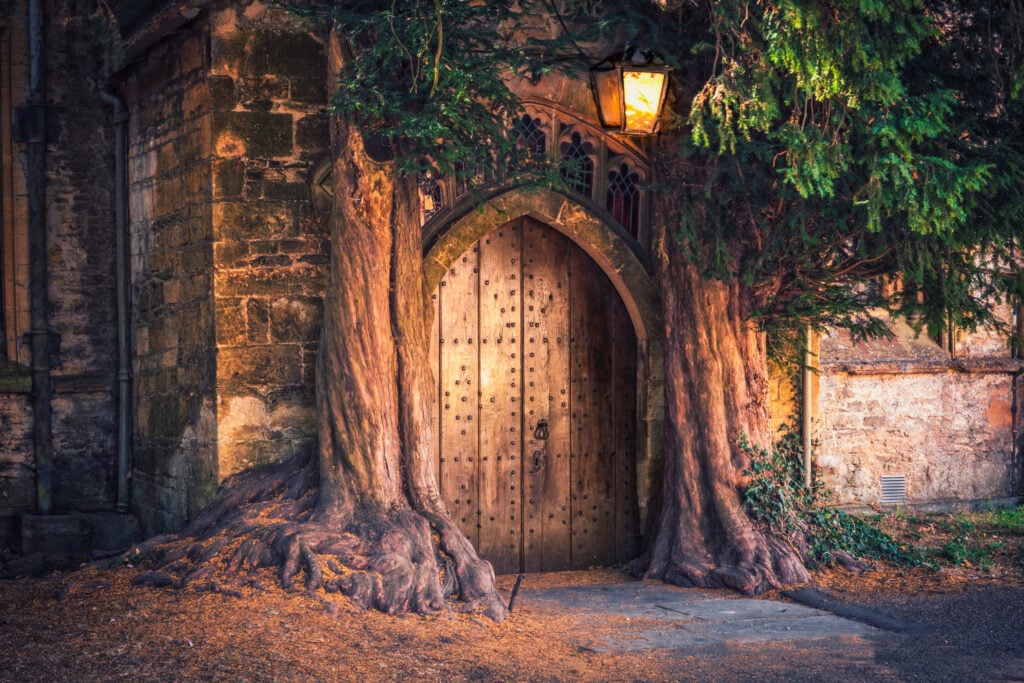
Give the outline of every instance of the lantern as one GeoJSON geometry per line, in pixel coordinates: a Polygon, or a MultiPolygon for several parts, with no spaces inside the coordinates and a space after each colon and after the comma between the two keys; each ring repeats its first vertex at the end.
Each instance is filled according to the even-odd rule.
{"type": "Polygon", "coordinates": [[[629,46],[625,51],[611,56],[591,68],[590,73],[601,121],[605,128],[614,129],[627,134],[652,134],[656,132],[667,89],[668,75],[671,70],[654,53],[629,46]]]}

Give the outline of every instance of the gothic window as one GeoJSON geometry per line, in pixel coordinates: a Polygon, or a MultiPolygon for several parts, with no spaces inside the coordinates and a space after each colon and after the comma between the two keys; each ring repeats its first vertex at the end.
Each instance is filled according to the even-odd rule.
{"type": "Polygon", "coordinates": [[[529,158],[538,157],[544,154],[546,150],[546,136],[539,119],[528,114],[524,114],[521,118],[516,120],[515,125],[516,149],[529,158]]]}
{"type": "Polygon", "coordinates": [[[570,139],[562,142],[560,147],[561,157],[561,170],[562,176],[570,189],[586,197],[591,198],[593,194],[594,172],[594,162],[591,156],[595,148],[591,142],[583,140],[579,132],[573,132],[570,139]]]}
{"type": "Polygon", "coordinates": [[[432,172],[429,171],[419,174],[417,178],[420,202],[421,226],[444,208],[443,203],[441,187],[438,181],[432,172]]]}
{"type": "Polygon", "coordinates": [[[627,232],[635,238],[638,237],[639,217],[639,191],[640,175],[623,162],[618,169],[609,172],[606,196],[606,208],[627,232]]]}
{"type": "Polygon", "coordinates": [[[457,199],[469,192],[474,186],[486,184],[494,179],[494,175],[484,162],[476,162],[472,163],[458,162],[454,179],[454,197],[457,199]]]}

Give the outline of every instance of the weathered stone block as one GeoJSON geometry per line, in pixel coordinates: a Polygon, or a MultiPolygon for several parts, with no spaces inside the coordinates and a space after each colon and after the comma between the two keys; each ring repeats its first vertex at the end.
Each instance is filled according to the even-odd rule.
{"type": "Polygon", "coordinates": [[[305,298],[282,298],[274,300],[270,307],[270,329],[271,339],[276,342],[299,342],[314,341],[318,338],[322,319],[322,300],[318,298],[307,297],[305,298]]]}
{"type": "Polygon", "coordinates": [[[276,344],[267,346],[235,347],[221,349],[218,358],[218,386],[224,391],[229,392],[244,388],[251,388],[263,385],[279,385],[296,384],[302,381],[301,349],[297,346],[276,344]]]}
{"type": "Polygon", "coordinates": [[[43,574],[47,568],[46,562],[42,553],[37,552],[29,555],[13,558],[6,562],[5,567],[8,574],[13,577],[31,576],[43,574]]]}
{"type": "Polygon", "coordinates": [[[271,401],[250,395],[238,396],[223,395],[218,403],[219,433],[219,465],[222,477],[257,465],[283,461],[289,457],[312,448],[315,443],[316,425],[315,407],[310,397],[291,398],[287,400],[271,401]]]}
{"type": "Polygon", "coordinates": [[[287,100],[289,95],[289,87],[287,81],[273,74],[255,78],[243,78],[239,80],[239,101],[248,109],[256,111],[270,111],[274,102],[287,100]]]}
{"type": "Polygon", "coordinates": [[[246,321],[242,299],[236,298],[218,298],[216,302],[216,339],[219,346],[241,345],[246,341],[246,321]]]}
{"type": "Polygon", "coordinates": [[[270,254],[256,257],[251,260],[251,265],[255,267],[275,267],[291,265],[293,259],[289,256],[284,254],[270,254]]]}
{"type": "Polygon", "coordinates": [[[227,76],[219,75],[214,75],[209,78],[209,85],[210,97],[213,110],[219,112],[230,111],[234,109],[237,103],[235,83],[233,79],[227,76]]]}
{"type": "Polygon", "coordinates": [[[243,73],[250,76],[260,76],[272,74],[289,79],[296,79],[307,77],[317,78],[322,74],[324,66],[321,45],[311,34],[294,31],[267,29],[269,30],[253,30],[246,38],[244,56],[239,65],[243,73]]]}
{"type": "Polygon", "coordinates": [[[292,152],[292,117],[288,114],[278,114],[263,112],[219,112],[213,114],[213,134],[215,142],[215,154],[225,157],[275,157],[290,156],[292,152]]]}
{"type": "MultiPolygon", "coordinates": [[[[326,79],[317,76],[315,71],[291,80],[289,95],[291,101],[296,104],[316,105],[326,103],[328,98],[326,79]]],[[[325,67],[321,63],[320,70],[325,67]]]]}
{"type": "Polygon", "coordinates": [[[154,436],[159,436],[177,439],[181,435],[186,419],[186,412],[183,400],[177,393],[168,395],[158,395],[150,397],[149,421],[147,427],[147,434],[154,436]]]}
{"type": "Polygon", "coordinates": [[[285,293],[293,293],[307,295],[315,295],[323,292],[325,275],[323,269],[303,264],[296,264],[288,267],[221,270],[215,274],[217,293],[223,296],[276,296],[285,293]]]}
{"type": "Polygon", "coordinates": [[[181,108],[181,114],[185,120],[193,120],[209,112],[211,103],[209,91],[205,81],[187,88],[183,93],[181,108]]]}
{"type": "Polygon", "coordinates": [[[206,52],[205,47],[205,35],[194,33],[179,43],[180,47],[179,51],[180,67],[181,73],[185,74],[202,69],[205,61],[204,57],[206,52]]]}
{"type": "Polygon", "coordinates": [[[212,246],[208,244],[200,244],[183,249],[180,253],[180,261],[183,272],[187,274],[199,274],[208,272],[213,263],[213,259],[212,246]]]}
{"type": "Polygon", "coordinates": [[[322,115],[311,115],[299,119],[296,124],[295,135],[295,142],[301,153],[319,154],[328,149],[329,145],[329,129],[327,117],[322,115]]]}
{"type": "Polygon", "coordinates": [[[309,185],[307,183],[265,182],[262,189],[262,197],[269,200],[295,200],[308,201],[311,197],[309,185]]]}
{"type": "Polygon", "coordinates": [[[83,515],[69,514],[71,515],[23,515],[21,521],[22,555],[29,555],[36,553],[51,557],[56,556],[82,554],[88,552],[91,538],[91,527],[83,515]]]}
{"type": "Polygon", "coordinates": [[[245,265],[248,261],[249,249],[249,243],[240,241],[222,241],[214,244],[214,260],[217,267],[237,267],[245,265]]]}
{"type": "Polygon", "coordinates": [[[298,235],[297,207],[291,202],[217,202],[213,208],[213,223],[216,239],[246,241],[253,239],[293,237],[298,235]]]}
{"type": "Polygon", "coordinates": [[[258,255],[262,255],[277,254],[280,250],[283,241],[277,240],[255,240],[250,242],[250,248],[252,253],[258,255]]]}
{"type": "Polygon", "coordinates": [[[243,159],[222,159],[213,161],[212,165],[213,179],[212,187],[214,199],[235,199],[241,196],[244,183],[243,172],[243,159]]]}
{"type": "Polygon", "coordinates": [[[167,317],[162,317],[150,323],[148,335],[150,349],[154,351],[160,351],[177,348],[179,339],[179,328],[177,320],[167,317]]]}
{"type": "Polygon", "coordinates": [[[247,341],[256,343],[264,344],[270,341],[269,336],[269,308],[266,300],[257,298],[252,298],[247,301],[246,306],[247,328],[247,341]]]}
{"type": "Polygon", "coordinates": [[[179,320],[182,326],[180,338],[182,347],[197,352],[200,356],[212,353],[211,347],[213,327],[212,304],[209,300],[201,300],[181,311],[179,320]]]}
{"type": "Polygon", "coordinates": [[[87,515],[92,531],[90,545],[91,550],[107,551],[127,548],[141,540],[141,534],[138,520],[132,515],[109,512],[102,512],[87,515]]]}

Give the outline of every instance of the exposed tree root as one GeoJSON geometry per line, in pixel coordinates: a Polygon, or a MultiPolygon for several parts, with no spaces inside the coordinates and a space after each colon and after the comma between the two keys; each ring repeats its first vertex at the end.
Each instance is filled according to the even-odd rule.
{"type": "MultiPolygon", "coordinates": [[[[243,587],[260,587],[260,570],[277,569],[280,585],[286,590],[345,595],[354,610],[376,609],[389,614],[416,613],[426,615],[451,613],[449,598],[462,597],[465,610],[482,608],[488,616],[500,622],[508,613],[493,587],[493,572],[489,564],[477,558],[465,536],[446,518],[407,509],[381,510],[366,505],[345,519],[330,518],[316,511],[316,489],[311,464],[292,462],[240,474],[226,482],[217,496],[180,535],[155,537],[133,549],[148,569],[135,578],[134,585],[185,587],[241,597],[243,587]]],[[[328,611],[336,612],[338,607],[325,597],[328,611]]]]}
{"type": "Polygon", "coordinates": [[[660,553],[655,549],[642,566],[645,578],[658,579],[679,586],[709,588],[730,588],[748,595],[757,595],[774,588],[808,582],[810,576],[796,551],[781,539],[753,530],[750,537],[743,538],[742,548],[737,544],[731,544],[714,558],[707,557],[703,551],[687,552],[680,546],[667,553],[660,553]]]}

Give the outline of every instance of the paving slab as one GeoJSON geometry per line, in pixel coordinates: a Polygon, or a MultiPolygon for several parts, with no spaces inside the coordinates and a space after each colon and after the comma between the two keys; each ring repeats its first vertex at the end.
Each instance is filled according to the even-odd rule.
{"type": "Polygon", "coordinates": [[[840,617],[828,611],[788,602],[742,598],[725,591],[680,588],[657,582],[631,582],[633,583],[550,588],[533,591],[526,587],[519,593],[518,604],[580,616],[582,628],[566,635],[570,641],[585,649],[597,652],[631,652],[659,649],[697,648],[757,643],[885,636],[886,632],[862,622],[840,617]],[[620,629],[609,635],[592,635],[586,625],[601,616],[656,620],[664,625],[652,628],[620,629]]]}

